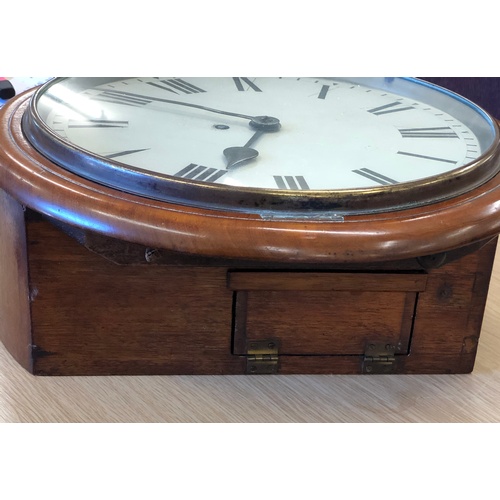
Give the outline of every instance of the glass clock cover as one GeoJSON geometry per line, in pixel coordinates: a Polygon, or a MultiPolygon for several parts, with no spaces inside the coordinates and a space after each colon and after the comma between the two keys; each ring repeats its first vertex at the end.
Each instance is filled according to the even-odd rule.
{"type": "Polygon", "coordinates": [[[367,213],[405,209],[451,198],[475,188],[493,177],[499,170],[497,155],[498,131],[494,120],[482,110],[462,97],[423,81],[409,78],[213,78],[71,78],[55,79],[38,90],[23,118],[23,130],[33,146],[55,163],[80,176],[115,189],[163,201],[198,207],[270,214],[320,213],[329,215],[367,213]]]}

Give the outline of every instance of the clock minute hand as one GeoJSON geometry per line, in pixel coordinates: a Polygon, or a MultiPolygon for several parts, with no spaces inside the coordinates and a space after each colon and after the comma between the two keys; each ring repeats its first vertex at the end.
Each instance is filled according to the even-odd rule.
{"type": "Polygon", "coordinates": [[[112,98],[119,98],[125,96],[143,100],[147,103],[153,101],[189,107],[211,112],[250,120],[249,125],[257,131],[254,134],[246,144],[242,147],[234,147],[226,148],[223,152],[227,160],[227,168],[230,169],[256,157],[259,155],[258,150],[248,147],[254,142],[263,134],[267,132],[275,132],[279,130],[281,126],[279,119],[271,116],[253,116],[216,109],[192,103],[162,98],[123,91],[111,90],[106,90],[105,95],[112,98]]]}
{"type": "Polygon", "coordinates": [[[254,116],[222,110],[212,108],[192,103],[155,97],[147,95],[133,93],[124,91],[110,90],[106,90],[105,95],[108,97],[113,97],[117,98],[125,96],[140,99],[151,102],[159,102],[200,109],[206,111],[250,120],[250,125],[259,130],[276,131],[280,127],[278,118],[266,116],[254,116]]]}

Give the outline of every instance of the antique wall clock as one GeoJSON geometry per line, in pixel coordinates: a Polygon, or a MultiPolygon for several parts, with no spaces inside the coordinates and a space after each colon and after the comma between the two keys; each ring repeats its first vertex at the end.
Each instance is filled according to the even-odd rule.
{"type": "Polygon", "coordinates": [[[11,354],[32,373],[49,375],[138,374],[341,373],[465,373],[473,368],[500,223],[499,131],[495,120],[472,102],[443,88],[413,78],[192,78],[163,77],[157,78],[59,78],[11,100],[0,113],[0,196],[0,337],[11,354]]]}

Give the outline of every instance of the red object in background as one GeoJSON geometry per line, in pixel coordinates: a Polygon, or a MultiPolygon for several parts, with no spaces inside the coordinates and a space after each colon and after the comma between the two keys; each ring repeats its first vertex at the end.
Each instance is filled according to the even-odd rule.
{"type": "Polygon", "coordinates": [[[3,99],[8,99],[14,97],[16,93],[14,88],[10,81],[4,78],[5,77],[0,77],[0,98],[3,99]]]}

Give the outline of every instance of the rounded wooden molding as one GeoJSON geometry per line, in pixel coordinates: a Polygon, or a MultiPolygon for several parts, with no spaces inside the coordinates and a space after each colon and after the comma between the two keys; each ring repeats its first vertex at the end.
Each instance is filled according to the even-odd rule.
{"type": "MultiPolygon", "coordinates": [[[[338,220],[284,219],[262,219],[260,215],[194,208],[157,201],[111,189],[79,177],[49,161],[34,149],[23,135],[21,121],[33,91],[29,91],[11,100],[0,112],[0,188],[7,192],[20,203],[38,212],[75,226],[88,229],[112,237],[149,246],[191,254],[222,258],[295,263],[356,263],[395,260],[429,255],[454,249],[493,237],[500,233],[500,175],[468,193],[446,201],[417,208],[379,214],[348,216],[338,220]]],[[[494,161],[500,161],[499,147],[492,152],[494,161]]]]}

